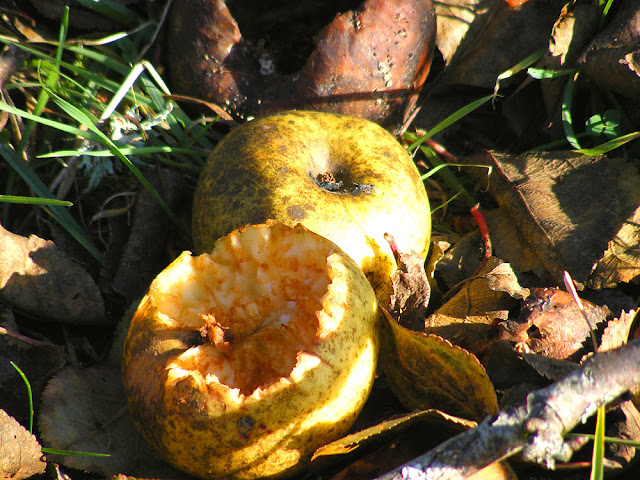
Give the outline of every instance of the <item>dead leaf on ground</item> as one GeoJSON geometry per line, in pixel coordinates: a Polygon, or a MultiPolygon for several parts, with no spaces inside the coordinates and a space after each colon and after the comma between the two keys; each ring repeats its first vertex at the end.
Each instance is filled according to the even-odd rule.
{"type": "Polygon", "coordinates": [[[509,310],[518,305],[518,301],[502,291],[493,290],[490,286],[495,281],[486,276],[503,262],[492,256],[476,277],[471,277],[459,284],[454,295],[425,320],[425,332],[437,335],[471,352],[476,355],[481,356],[492,341],[496,340],[499,331],[498,324],[508,318],[509,310]]]}
{"type": "Polygon", "coordinates": [[[83,369],[68,367],[50,381],[42,396],[42,405],[38,420],[43,443],[50,448],[107,454],[111,457],[73,456],[51,456],[54,460],[65,466],[103,475],[112,475],[122,473],[139,477],[158,477],[176,479],[187,478],[184,474],[178,472],[161,460],[155,452],[142,440],[129,416],[119,369],[104,365],[83,369]]]}
{"type": "MultiPolygon", "coordinates": [[[[122,251],[116,246],[110,246],[107,256],[108,260],[113,258],[117,261],[111,262],[117,270],[110,272],[107,267],[103,273],[103,283],[111,283],[110,287],[128,303],[145,292],[153,279],[157,274],[167,263],[163,254],[166,250],[166,241],[169,224],[169,219],[162,208],[145,187],[139,186],[130,228],[127,228],[129,235],[122,251]]],[[[163,199],[171,211],[177,210],[178,204],[184,184],[184,179],[176,173],[168,170],[151,170],[145,172],[145,177],[163,199]]]]}
{"type": "MultiPolygon", "coordinates": [[[[321,461],[326,456],[348,456],[353,452],[365,449],[366,453],[334,475],[330,480],[367,480],[375,478],[424,453],[446,439],[465,430],[477,426],[475,422],[448,415],[436,410],[423,410],[391,419],[359,432],[347,436],[316,451],[313,461],[321,461]]],[[[508,480],[517,478],[507,462],[490,465],[470,478],[478,480],[482,478],[508,480]]]]}
{"type": "Polygon", "coordinates": [[[39,444],[35,437],[14,419],[3,410],[0,409],[0,479],[23,480],[44,473],[46,464],[43,460],[43,455],[39,444]]]}
{"type": "Polygon", "coordinates": [[[448,67],[440,81],[453,85],[468,85],[493,89],[498,75],[524,59],[536,50],[547,46],[551,29],[566,2],[565,0],[551,0],[541,7],[538,1],[531,1],[517,9],[511,8],[502,0],[449,0],[436,3],[436,12],[438,19],[437,47],[441,52],[448,67]]]}
{"type": "Polygon", "coordinates": [[[399,251],[397,244],[390,234],[385,234],[385,240],[389,243],[398,268],[391,274],[391,291],[389,305],[383,305],[393,318],[397,320],[404,327],[417,331],[423,331],[425,314],[430,298],[430,284],[425,269],[425,263],[421,255],[414,251],[404,252],[399,251]]]}
{"type": "Polygon", "coordinates": [[[616,5],[617,9],[607,28],[594,38],[579,61],[585,73],[602,88],[636,100],[640,99],[640,26],[638,19],[640,12],[640,6],[636,0],[617,0],[616,5]]]}
{"type": "Polygon", "coordinates": [[[430,409],[409,413],[388,419],[380,423],[349,435],[323,446],[314,452],[311,463],[317,462],[324,458],[351,454],[370,445],[390,440],[417,422],[421,422],[427,425],[429,429],[441,434],[443,438],[447,438],[466,429],[475,427],[477,422],[453,416],[435,409],[430,409]]]}
{"type": "Polygon", "coordinates": [[[596,330],[600,324],[606,320],[610,313],[608,307],[601,307],[584,300],[582,302],[586,320],[573,298],[568,292],[554,288],[534,288],[525,303],[518,319],[508,320],[500,325],[503,330],[500,335],[502,339],[516,342],[515,347],[517,351],[538,353],[552,358],[577,361],[585,352],[586,343],[590,338],[591,332],[596,330]]]}
{"type": "Polygon", "coordinates": [[[83,267],[68,256],[52,242],[32,235],[28,238],[9,232],[0,225],[0,259],[0,299],[19,311],[40,320],[51,320],[80,325],[105,325],[105,306],[99,290],[92,278],[83,267]]]}
{"type": "Polygon", "coordinates": [[[637,316],[640,309],[636,309],[621,313],[619,317],[608,321],[600,340],[598,348],[598,352],[615,349],[627,343],[630,339],[631,328],[637,316]]]}
{"type": "MultiPolygon", "coordinates": [[[[620,159],[578,156],[570,152],[554,152],[517,155],[491,154],[476,155],[462,159],[462,163],[483,163],[494,167],[488,183],[489,190],[500,206],[510,217],[530,246],[536,253],[556,284],[561,285],[564,271],[569,271],[578,288],[612,286],[619,281],[632,281],[640,276],[640,252],[637,247],[640,236],[640,226],[633,222],[640,207],[636,200],[640,186],[640,177],[632,167],[620,159]],[[628,194],[634,187],[636,192],[629,199],[628,194]]],[[[484,177],[479,179],[483,184],[487,183],[484,177]]]]}
{"type": "Polygon", "coordinates": [[[29,380],[33,397],[37,399],[40,395],[49,379],[63,367],[65,361],[64,356],[64,348],[48,341],[31,338],[21,333],[13,317],[11,310],[0,304],[0,393],[0,407],[24,424],[29,421],[29,412],[28,391],[24,381],[17,371],[9,362],[16,364],[29,380]]]}
{"type": "Polygon", "coordinates": [[[486,415],[497,412],[497,399],[495,391],[484,369],[474,355],[442,338],[408,330],[401,326],[383,309],[386,319],[383,323],[383,330],[381,352],[379,362],[392,391],[408,410],[434,408],[450,414],[473,420],[483,419],[486,415]]]}

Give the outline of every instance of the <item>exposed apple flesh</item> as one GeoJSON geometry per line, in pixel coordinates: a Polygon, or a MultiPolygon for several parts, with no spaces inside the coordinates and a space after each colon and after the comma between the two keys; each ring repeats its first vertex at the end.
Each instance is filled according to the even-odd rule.
{"type": "Polygon", "coordinates": [[[315,449],[347,432],[365,402],[373,382],[378,348],[378,312],[375,294],[359,267],[337,245],[305,228],[271,224],[246,227],[219,240],[211,252],[196,257],[185,251],[155,279],[133,318],[125,344],[123,378],[132,417],[145,438],[173,465],[201,478],[257,478],[288,475],[301,469],[315,449]]]}

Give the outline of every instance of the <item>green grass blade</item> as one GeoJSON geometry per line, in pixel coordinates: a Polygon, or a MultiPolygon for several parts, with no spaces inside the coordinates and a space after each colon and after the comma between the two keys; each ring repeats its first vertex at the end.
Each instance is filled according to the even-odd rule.
{"type": "Polygon", "coordinates": [[[634,132],[619,137],[606,142],[596,147],[592,148],[583,148],[579,151],[585,155],[591,156],[595,156],[603,154],[615,149],[639,137],[640,137],[640,132],[634,132]]]}
{"type": "Polygon", "coordinates": [[[76,0],[77,3],[85,7],[94,11],[100,15],[108,18],[123,25],[130,25],[139,20],[137,13],[121,4],[112,0],[102,0],[98,1],[94,0],[76,0]]]}
{"type": "Polygon", "coordinates": [[[103,457],[109,457],[112,455],[108,454],[86,452],[78,451],[64,450],[49,448],[41,448],[41,451],[46,454],[56,455],[77,456],[103,457]]]}
{"type": "Polygon", "coordinates": [[[11,106],[5,103],[0,102],[0,111],[5,111],[11,114],[19,116],[25,119],[32,120],[43,125],[51,127],[61,131],[67,133],[95,142],[100,142],[100,137],[91,132],[88,132],[61,122],[56,121],[34,115],[28,112],[11,106]]]}
{"type": "Polygon", "coordinates": [[[143,186],[145,187],[158,203],[173,222],[177,224],[177,219],[173,213],[151,185],[146,179],[135,165],[120,151],[118,146],[108,137],[102,132],[98,128],[83,112],[51,91],[48,93],[57,106],[74,119],[88,128],[94,133],[99,136],[101,143],[105,144],[129,169],[143,186]]]}
{"type": "Polygon", "coordinates": [[[597,411],[595,436],[594,437],[594,442],[590,480],[604,480],[604,465],[603,461],[604,457],[604,442],[605,420],[605,406],[600,406],[597,411]]]}
{"type": "Polygon", "coordinates": [[[571,107],[573,96],[574,85],[579,73],[575,73],[573,77],[569,79],[565,88],[562,104],[562,109],[561,114],[563,127],[567,140],[572,147],[581,151],[580,145],[574,131],[571,111],[571,107]]]}
{"type": "Polygon", "coordinates": [[[488,95],[472,102],[453,113],[425,134],[416,140],[406,148],[409,154],[427,140],[456,122],[493,98],[493,95],[488,95]]]}
{"type": "Polygon", "coordinates": [[[20,368],[11,360],[10,363],[21,377],[26,386],[28,395],[29,409],[29,432],[33,434],[33,415],[34,417],[33,400],[32,391],[30,383],[26,376],[20,368]]]}
{"type": "Polygon", "coordinates": [[[494,92],[493,97],[495,98],[497,94],[500,87],[500,81],[507,79],[523,70],[532,64],[537,61],[548,51],[546,47],[538,50],[533,53],[509,69],[505,71],[498,75],[496,79],[496,83],[494,87],[494,92]]]}
{"type": "Polygon", "coordinates": [[[67,206],[72,206],[73,204],[69,201],[53,199],[32,197],[19,196],[9,195],[0,195],[0,202],[20,204],[44,205],[67,206]]]}
{"type": "MultiPolygon", "coordinates": [[[[56,52],[56,56],[53,62],[54,68],[49,69],[49,73],[45,84],[50,87],[56,85],[59,79],[60,62],[61,62],[65,42],[68,30],[69,7],[65,6],[64,13],[59,32],[59,37],[58,46],[56,52]]],[[[22,152],[28,144],[34,131],[36,123],[35,120],[31,120],[26,123],[23,135],[18,147],[18,151],[22,152]]],[[[49,99],[46,91],[43,88],[38,95],[36,105],[32,113],[37,117],[41,115],[49,99]]]]}
{"type": "MultiPolygon", "coordinates": [[[[90,240],[83,229],[71,215],[71,214],[62,207],[54,205],[50,206],[42,205],[42,208],[48,213],[79,243],[98,261],[102,263],[102,256],[100,252],[90,240]]],[[[54,196],[49,189],[42,181],[29,167],[26,163],[17,156],[15,151],[7,144],[3,145],[0,144],[0,154],[27,184],[39,197],[54,200],[56,200],[54,196]]]]}

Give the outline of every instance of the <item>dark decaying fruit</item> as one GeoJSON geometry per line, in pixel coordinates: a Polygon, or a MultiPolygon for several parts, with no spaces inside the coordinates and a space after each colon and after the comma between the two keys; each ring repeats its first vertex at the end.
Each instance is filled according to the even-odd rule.
{"type": "Polygon", "coordinates": [[[367,0],[359,6],[356,2],[347,2],[346,7],[353,10],[345,12],[345,2],[281,1],[274,2],[207,0],[183,0],[175,2],[170,16],[169,43],[169,64],[173,87],[177,92],[215,102],[238,117],[257,116],[293,108],[335,112],[365,118],[393,129],[403,124],[416,101],[430,69],[435,44],[436,18],[431,0],[367,0]],[[313,22],[329,22],[313,26],[313,22]]]}

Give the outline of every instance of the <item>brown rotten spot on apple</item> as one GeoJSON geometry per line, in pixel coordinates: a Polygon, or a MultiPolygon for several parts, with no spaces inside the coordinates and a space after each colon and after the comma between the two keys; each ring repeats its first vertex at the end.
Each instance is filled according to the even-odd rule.
{"type": "Polygon", "coordinates": [[[174,90],[218,104],[237,117],[256,116],[294,108],[327,111],[365,118],[390,128],[400,127],[410,114],[429,72],[435,44],[436,18],[431,0],[385,0],[308,2],[262,2],[251,0],[229,2],[222,0],[183,0],[173,5],[169,32],[169,62],[174,90]]]}

